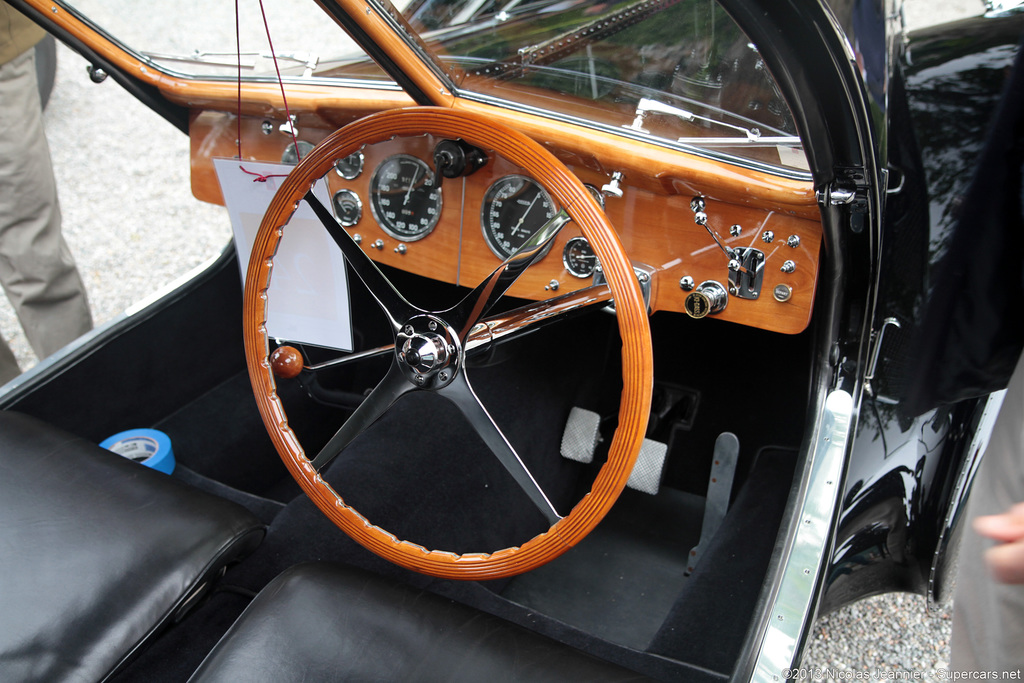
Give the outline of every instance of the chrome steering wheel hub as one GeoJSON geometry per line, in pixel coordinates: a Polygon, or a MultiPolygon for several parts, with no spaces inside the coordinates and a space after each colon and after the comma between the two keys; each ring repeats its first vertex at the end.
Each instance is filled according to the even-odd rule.
{"type": "Polygon", "coordinates": [[[453,379],[461,363],[462,348],[455,331],[441,319],[431,315],[417,315],[407,321],[396,334],[396,342],[395,346],[398,363],[408,380],[420,388],[436,390],[448,385],[453,379]]]}

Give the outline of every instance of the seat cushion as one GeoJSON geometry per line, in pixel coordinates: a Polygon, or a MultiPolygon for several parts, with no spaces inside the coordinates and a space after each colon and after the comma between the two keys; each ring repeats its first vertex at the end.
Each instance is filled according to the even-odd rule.
{"type": "Polygon", "coordinates": [[[200,491],[25,415],[0,411],[0,681],[100,681],[122,664],[227,563],[251,551],[262,539],[265,527],[243,507],[200,491]]]}
{"type": "Polygon", "coordinates": [[[449,681],[456,680],[552,682],[579,681],[639,681],[648,679],[496,617],[430,593],[353,568],[327,563],[293,566],[269,584],[250,605],[190,679],[190,683],[230,682],[309,683],[320,681],[449,681]]]}

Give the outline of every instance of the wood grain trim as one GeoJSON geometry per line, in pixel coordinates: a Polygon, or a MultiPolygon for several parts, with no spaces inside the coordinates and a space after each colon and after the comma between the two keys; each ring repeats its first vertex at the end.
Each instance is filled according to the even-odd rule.
{"type": "MultiPolygon", "coordinates": [[[[380,230],[369,210],[369,180],[376,165],[393,153],[409,153],[429,163],[438,138],[419,135],[381,142],[365,148],[366,166],[361,177],[347,182],[331,171],[327,177],[332,193],[344,187],[355,192],[363,201],[363,218],[348,232],[362,236],[364,249],[375,261],[426,277],[473,288],[500,263],[485,243],[480,222],[483,196],[488,186],[506,174],[521,173],[523,169],[493,155],[489,163],[469,178],[445,181],[442,215],[432,234],[397,251],[400,241],[380,230]],[[369,248],[380,239],[382,249],[369,248]]],[[[767,258],[761,298],[752,301],[731,296],[728,307],[714,318],[786,334],[800,333],[810,323],[820,260],[822,234],[819,222],[769,208],[730,203],[707,198],[708,223],[729,247],[752,247],[761,250],[767,258]],[[773,288],[779,284],[790,286],[793,296],[785,302],[774,299],[773,288]],[[787,259],[795,262],[796,271],[787,274],[780,270],[787,259]],[[767,230],[775,234],[773,243],[764,243],[760,235],[767,230]],[[792,235],[801,242],[795,249],[785,245],[792,235]],[[740,225],[740,235],[729,234],[733,225],[740,225]]],[[[698,284],[708,279],[727,284],[728,260],[703,228],[695,224],[689,194],[664,195],[626,185],[624,198],[606,198],[606,214],[632,260],[653,271],[652,311],[682,312],[687,294],[678,284],[687,275],[698,284]]],[[[192,193],[207,201],[222,202],[212,158],[235,156],[236,123],[233,116],[206,111],[192,120],[192,193]]],[[[562,264],[562,252],[567,240],[582,234],[578,226],[569,223],[556,238],[551,251],[525,273],[510,291],[511,295],[537,301],[587,286],[591,281],[573,277],[562,264]],[[551,282],[558,283],[558,291],[552,291],[551,282]]],[[[275,130],[268,136],[260,131],[261,118],[245,117],[242,122],[243,154],[246,159],[277,161],[291,139],[275,130]]],[[[600,187],[608,178],[585,167],[570,167],[581,181],[600,187]]],[[[316,144],[327,136],[326,128],[299,127],[303,137],[316,144]]]]}
{"type": "MultiPolygon", "coordinates": [[[[819,222],[820,214],[812,185],[734,166],[722,161],[705,159],[656,145],[622,138],[599,131],[573,126],[550,119],[522,114],[499,108],[460,100],[456,109],[483,116],[518,130],[539,141],[564,164],[574,169],[578,176],[585,169],[599,186],[607,183],[613,171],[625,173],[623,186],[661,195],[700,195],[729,204],[754,207],[770,207],[777,212],[819,222]]],[[[289,106],[298,119],[300,138],[316,143],[333,130],[377,109],[397,108],[405,102],[400,98],[385,100],[383,91],[371,91],[375,96],[369,100],[346,100],[329,88],[312,88],[310,92],[288,88],[289,106]],[[331,95],[306,99],[306,95],[326,92],[331,95]]],[[[268,117],[276,126],[285,120],[279,92],[264,92],[265,100],[247,103],[245,110],[256,116],[268,117]]],[[[203,100],[203,108],[210,110],[208,117],[217,111],[233,115],[236,95],[230,88],[211,88],[204,91],[209,97],[203,100]],[[219,92],[225,99],[218,101],[212,96],[219,92]]],[[[261,136],[243,133],[243,146],[255,150],[262,142],[261,136]]],[[[194,127],[190,135],[205,139],[208,130],[194,127]]],[[[200,119],[207,112],[195,112],[192,120],[200,119]]],[[[279,153],[263,160],[280,159],[279,153]]],[[[179,100],[186,104],[194,104],[196,100],[179,100]]],[[[193,156],[193,165],[202,160],[193,156]]],[[[366,98],[367,91],[355,95],[366,98]]]]}
{"type": "Polygon", "coordinates": [[[483,117],[436,108],[394,110],[362,119],[332,135],[294,169],[275,196],[258,232],[249,264],[244,299],[244,341],[250,377],[264,423],[287,468],[322,511],[355,540],[386,559],[416,571],[448,578],[479,580],[511,576],[544,564],[564,553],[597,525],[621,492],[631,472],[646,428],[653,380],[653,356],[646,312],[632,269],[613,229],[578,179],[533,140],[483,117]],[[504,157],[530,171],[574,217],[602,260],[617,307],[622,349],[623,381],[618,427],[611,443],[608,460],[599,472],[592,489],[565,518],[546,531],[519,546],[488,553],[462,555],[423,548],[399,539],[362,517],[315,473],[289,423],[277,394],[268,356],[269,342],[265,328],[267,289],[274,256],[284,225],[313,180],[329,172],[335,160],[352,152],[364,143],[382,141],[394,135],[416,135],[426,131],[445,137],[461,137],[478,146],[500,150],[504,157]]]}
{"type": "Polygon", "coordinates": [[[548,118],[501,108],[485,103],[461,99],[455,102],[455,108],[488,116],[543,142],[562,162],[575,168],[583,167],[609,177],[613,171],[621,171],[625,177],[624,184],[660,194],[700,194],[726,202],[757,206],[770,205],[792,214],[815,219],[819,217],[815,192],[811,182],[787,179],[767,173],[745,169],[722,161],[707,159],[664,147],[562,122],[548,118]]]}

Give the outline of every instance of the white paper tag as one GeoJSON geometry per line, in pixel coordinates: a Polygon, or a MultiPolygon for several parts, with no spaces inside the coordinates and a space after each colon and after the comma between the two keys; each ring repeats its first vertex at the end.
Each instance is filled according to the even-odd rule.
{"type": "MultiPolygon", "coordinates": [[[[285,227],[276,255],[268,295],[268,335],[273,338],[348,351],[353,349],[351,318],[345,261],[341,251],[306,202],[301,202],[285,227]]],[[[238,159],[213,159],[234,233],[243,285],[253,244],[265,211],[284,178],[294,167],[287,165],[246,161],[243,165],[247,171],[266,177],[266,182],[254,182],[255,176],[242,170],[238,159]]],[[[326,182],[319,181],[312,192],[328,207],[333,207],[326,182]]]]}

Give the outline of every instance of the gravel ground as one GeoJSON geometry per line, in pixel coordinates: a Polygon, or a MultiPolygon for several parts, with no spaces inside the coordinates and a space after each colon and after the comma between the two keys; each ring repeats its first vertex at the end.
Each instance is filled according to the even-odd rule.
{"type": "MultiPolygon", "coordinates": [[[[189,192],[189,140],[110,81],[96,86],[86,76],[84,60],[60,46],[57,84],[45,116],[64,214],[64,230],[85,279],[97,325],[105,323],[161,285],[167,284],[219,252],[231,236],[225,209],[196,202],[189,192]]],[[[945,667],[949,658],[950,608],[929,611],[920,595],[894,594],[866,599],[818,620],[803,663],[810,669],[832,668],[847,672],[902,671],[934,672],[945,667]]],[[[908,0],[906,15],[910,27],[980,12],[980,0],[908,0]]],[[[0,329],[25,369],[36,361],[5,298],[0,298],[0,329]]]]}

